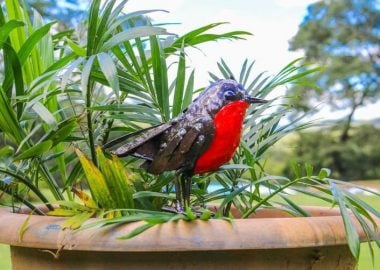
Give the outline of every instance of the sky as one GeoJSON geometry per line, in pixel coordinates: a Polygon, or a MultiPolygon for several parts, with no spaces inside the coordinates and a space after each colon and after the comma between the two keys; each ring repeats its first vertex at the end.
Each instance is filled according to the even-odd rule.
{"type": "MultiPolygon", "coordinates": [[[[254,75],[266,70],[270,74],[274,74],[291,61],[302,56],[302,52],[294,52],[288,51],[289,41],[297,32],[299,25],[306,14],[306,7],[316,0],[235,0],[159,0],[131,0],[126,4],[125,12],[150,9],[162,9],[169,12],[156,12],[150,15],[156,23],[180,23],[166,26],[169,32],[181,35],[189,31],[208,24],[218,22],[227,22],[229,23],[212,31],[221,32],[240,30],[251,32],[254,36],[248,36],[247,40],[235,41],[220,41],[200,45],[201,51],[195,49],[187,50],[190,61],[188,65],[196,68],[196,86],[207,85],[209,80],[208,71],[217,72],[216,62],[222,57],[231,68],[238,73],[243,62],[246,58],[255,60],[254,75]]],[[[358,110],[355,116],[355,120],[368,120],[372,118],[380,117],[379,103],[358,110]]],[[[332,113],[322,99],[319,113],[313,118],[330,119],[339,119],[349,112],[341,111],[332,113]]],[[[273,95],[284,95],[284,89],[279,89],[273,95]]]]}

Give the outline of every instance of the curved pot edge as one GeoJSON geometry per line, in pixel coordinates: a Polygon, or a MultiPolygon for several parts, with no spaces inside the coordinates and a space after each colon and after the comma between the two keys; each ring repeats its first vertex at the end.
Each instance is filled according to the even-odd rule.
{"type": "MultiPolygon", "coordinates": [[[[304,217],[236,219],[231,223],[221,220],[214,220],[204,221],[198,220],[191,222],[182,221],[165,223],[154,227],[143,233],[129,240],[116,240],[121,236],[126,234],[137,227],[143,224],[143,222],[125,224],[106,230],[93,229],[77,232],[61,229],[66,218],[39,216],[31,216],[21,242],[19,238],[20,230],[29,215],[9,213],[9,209],[0,208],[0,217],[3,221],[0,225],[0,243],[16,246],[32,247],[42,249],[56,249],[105,251],[128,252],[143,252],[213,250],[241,250],[295,248],[342,245],[347,244],[342,216],[336,216],[336,210],[322,207],[318,208],[313,207],[313,210],[319,211],[322,216],[314,217],[304,217]]],[[[355,223],[356,228],[362,240],[365,240],[365,234],[359,224],[355,223]]],[[[378,226],[380,226],[380,219],[376,219],[378,226]]]]}

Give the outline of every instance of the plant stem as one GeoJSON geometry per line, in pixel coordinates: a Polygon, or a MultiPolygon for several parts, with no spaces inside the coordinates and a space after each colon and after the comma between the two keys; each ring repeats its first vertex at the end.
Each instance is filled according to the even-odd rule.
{"type": "Polygon", "coordinates": [[[95,166],[98,167],[94,138],[94,135],[92,123],[92,112],[90,108],[91,108],[91,96],[94,84],[93,82],[89,82],[87,85],[86,100],[86,114],[87,120],[88,134],[89,144],[91,155],[92,160],[95,166]]]}
{"type": "Polygon", "coordinates": [[[45,166],[41,163],[38,164],[40,165],[38,165],[41,171],[41,172],[46,180],[49,187],[55,198],[55,199],[60,200],[64,200],[64,198],[62,194],[59,190],[59,186],[58,185],[55,181],[53,177],[45,166]]]}
{"type": "Polygon", "coordinates": [[[47,215],[37,207],[33,205],[33,204],[19,196],[20,195],[15,194],[11,194],[11,196],[12,196],[18,200],[29,208],[34,212],[38,214],[39,215],[47,215]]]}
{"type": "Polygon", "coordinates": [[[45,203],[45,205],[50,209],[48,210],[52,210],[54,209],[45,196],[39,189],[30,182],[30,180],[26,179],[23,178],[18,175],[17,174],[4,169],[0,168],[0,172],[8,175],[11,176],[20,181],[26,186],[33,192],[38,196],[41,201],[45,203]]]}

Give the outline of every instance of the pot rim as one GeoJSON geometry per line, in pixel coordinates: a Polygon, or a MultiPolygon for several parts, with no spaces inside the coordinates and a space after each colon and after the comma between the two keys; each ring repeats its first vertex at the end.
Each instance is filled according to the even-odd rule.
{"type": "MultiPolygon", "coordinates": [[[[275,210],[270,213],[263,208],[255,218],[245,219],[235,219],[230,223],[223,220],[211,219],[207,221],[197,220],[190,222],[184,221],[170,222],[158,225],[133,238],[126,240],[118,240],[117,238],[126,234],[145,222],[136,222],[117,226],[110,229],[99,229],[93,228],[77,232],[73,232],[69,230],[62,230],[62,224],[67,218],[61,217],[28,215],[12,213],[10,208],[0,208],[0,243],[16,246],[28,247],[42,249],[59,249],[83,251],[132,252],[160,252],[183,251],[231,250],[302,248],[325,246],[346,245],[347,241],[343,221],[338,209],[325,207],[302,207],[313,215],[312,217],[284,217],[284,211],[275,210]],[[28,225],[20,241],[20,231],[29,216],[28,225]]],[[[360,225],[355,221],[355,226],[362,242],[366,240],[365,234],[360,225]]],[[[376,222],[380,227],[380,219],[375,218],[376,222]]],[[[95,218],[87,222],[94,222],[95,218]]],[[[376,237],[380,237],[379,231],[376,237]]]]}

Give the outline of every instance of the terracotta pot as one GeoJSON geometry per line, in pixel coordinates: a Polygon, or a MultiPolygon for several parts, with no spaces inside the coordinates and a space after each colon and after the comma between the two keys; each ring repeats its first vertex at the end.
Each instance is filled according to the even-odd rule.
{"type": "MultiPolygon", "coordinates": [[[[221,220],[216,220],[187,222],[183,221],[168,223],[157,226],[130,240],[116,240],[140,224],[127,224],[104,230],[87,230],[76,233],[61,230],[61,225],[65,218],[40,216],[32,216],[21,242],[19,238],[19,232],[28,215],[11,213],[9,209],[0,209],[0,242],[11,245],[12,266],[14,270],[29,269],[55,269],[200,269],[356,269],[356,263],[347,246],[343,222],[337,210],[318,207],[305,207],[314,217],[289,217],[285,212],[277,210],[262,210],[253,219],[236,219],[231,223],[221,220]],[[57,252],[57,258],[51,255],[57,252]]],[[[357,224],[359,235],[364,239],[364,233],[357,224]]]]}

